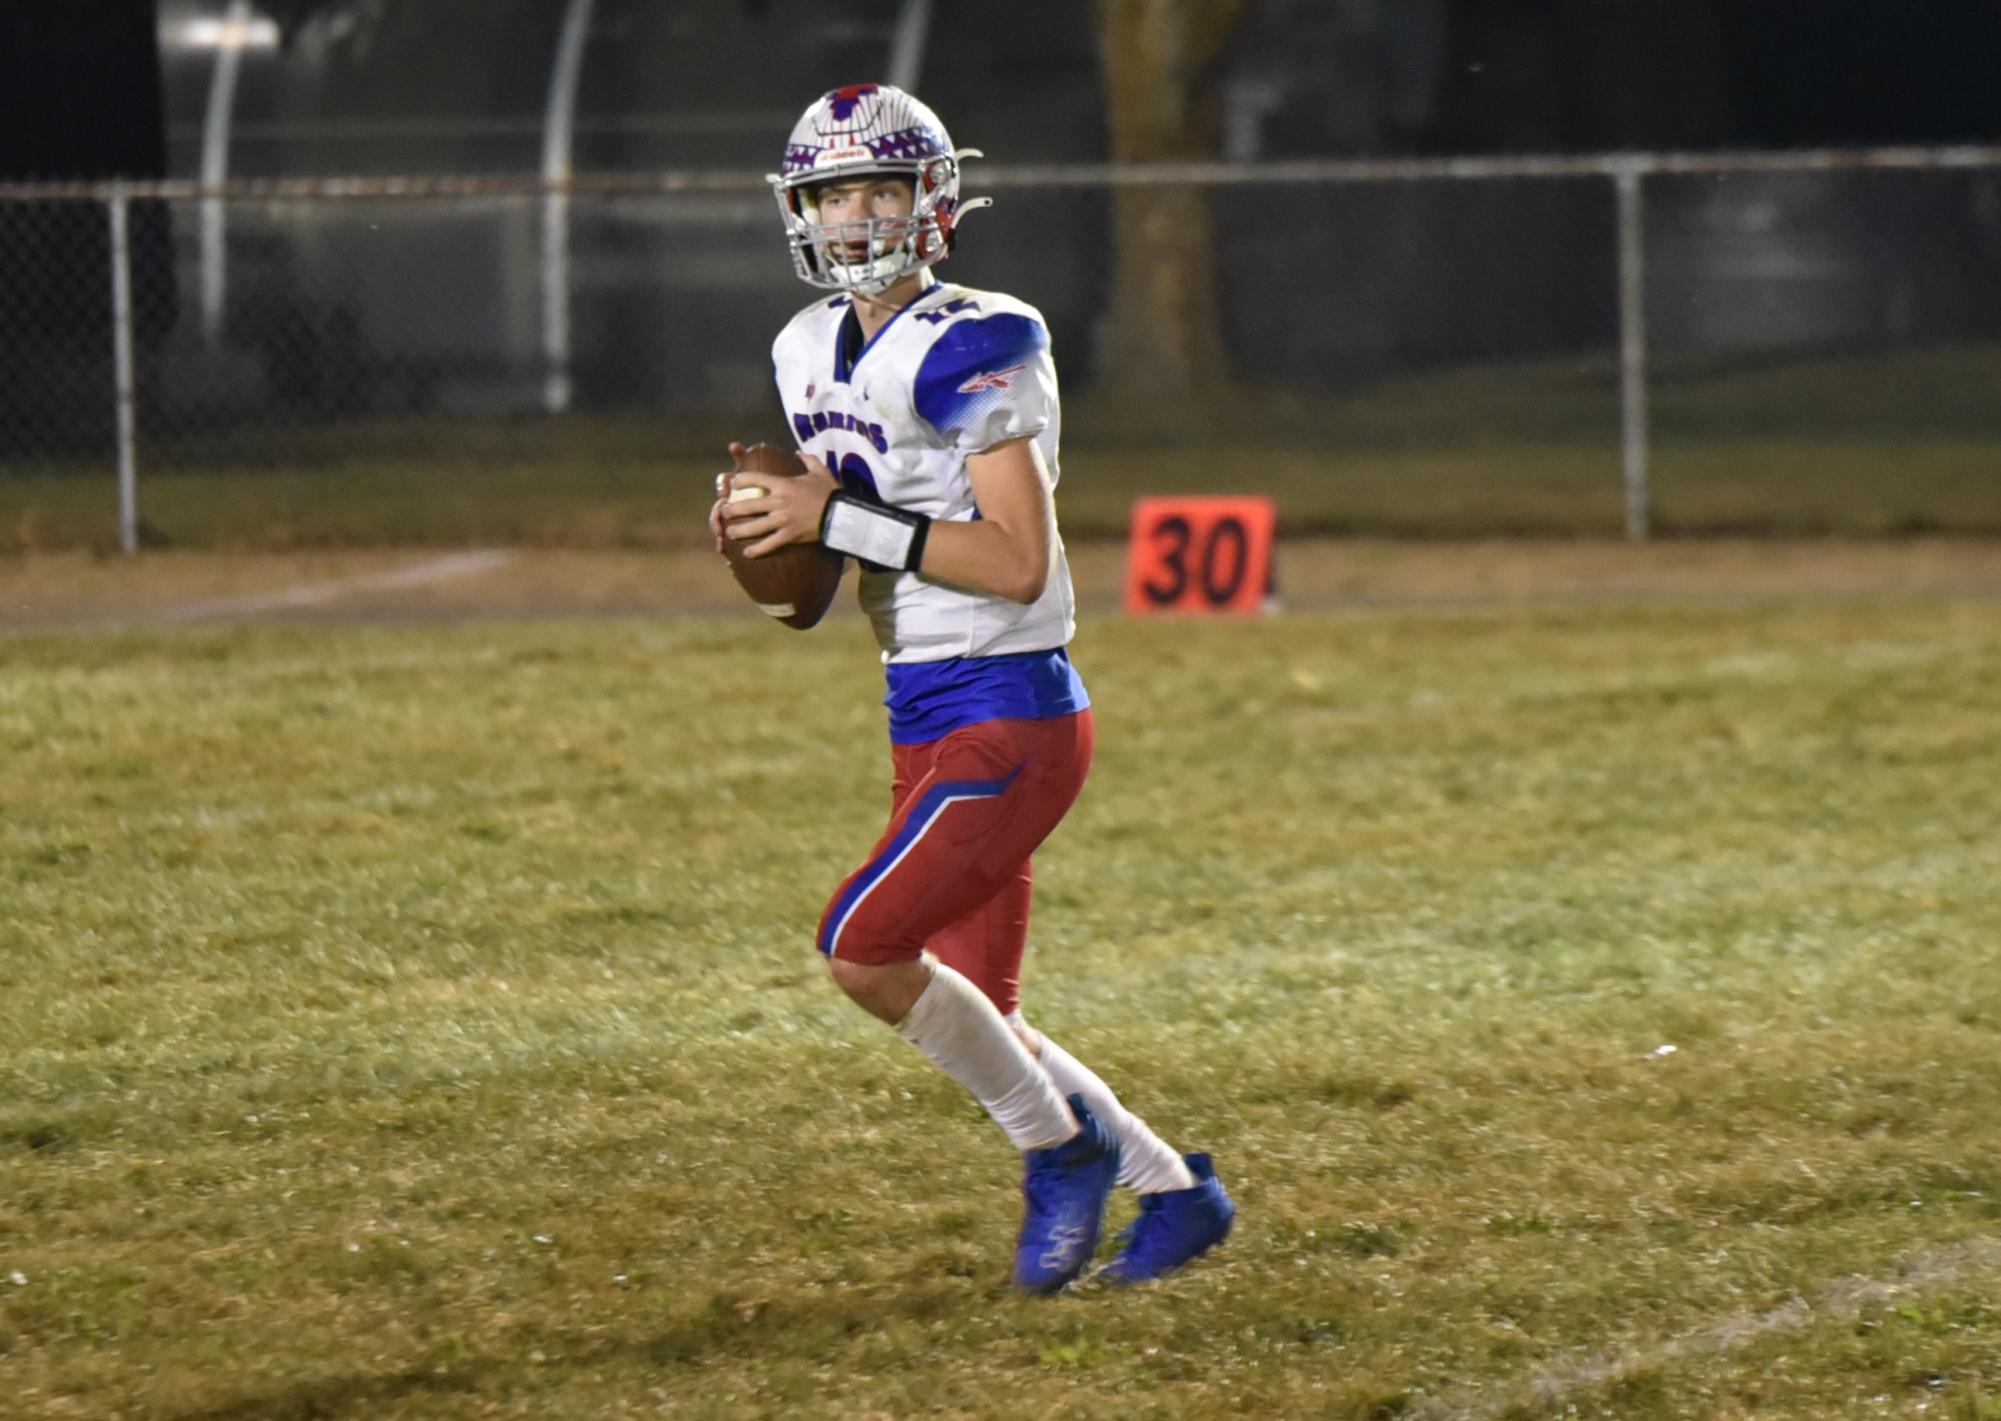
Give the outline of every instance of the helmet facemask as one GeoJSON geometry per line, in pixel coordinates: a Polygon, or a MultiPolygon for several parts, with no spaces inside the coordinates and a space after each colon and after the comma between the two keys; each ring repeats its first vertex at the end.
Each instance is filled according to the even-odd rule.
{"type": "Polygon", "coordinates": [[[960,158],[979,155],[975,149],[954,149],[935,114],[911,96],[889,85],[863,84],[829,92],[805,111],[790,136],[781,173],[768,177],[779,204],[796,273],[814,287],[865,295],[877,293],[950,255],[956,240],[955,223],[964,212],[989,204],[989,199],[958,200],[960,158]],[[912,186],[912,210],[908,217],[866,217],[829,225],[822,220],[817,194],[830,183],[897,178],[912,186]]]}
{"type": "Polygon", "coordinates": [[[955,246],[955,219],[965,211],[989,204],[988,198],[960,204],[956,199],[960,156],[977,155],[977,150],[963,150],[912,162],[878,163],[835,173],[815,173],[776,181],[775,187],[797,275],[813,286],[859,294],[876,294],[911,273],[941,261],[955,246]],[[908,216],[866,217],[831,224],[822,221],[818,195],[825,186],[845,180],[899,178],[912,189],[912,210],[908,216]]]}

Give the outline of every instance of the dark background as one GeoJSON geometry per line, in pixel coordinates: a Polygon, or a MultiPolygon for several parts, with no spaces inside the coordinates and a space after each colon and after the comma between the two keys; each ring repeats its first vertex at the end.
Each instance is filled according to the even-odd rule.
{"type": "MultiPolygon", "coordinates": [[[[1260,82],[1280,92],[1260,121],[1260,156],[1962,142],[2001,139],[2001,5],[1988,0],[1401,0],[1396,6],[1261,0],[1226,55],[1226,78],[1260,82]]],[[[8,0],[0,9],[0,176],[17,179],[160,175],[167,171],[167,120],[151,0],[8,0]]],[[[416,39],[405,87],[438,93],[465,111],[534,113],[561,6],[496,0],[398,0],[375,22],[416,39]],[[438,82],[442,41],[470,23],[524,40],[535,61],[462,90],[438,82]]],[[[1070,89],[1093,78],[1089,7],[1070,0],[1043,0],[1004,8],[934,6],[925,87],[941,111],[977,118],[989,104],[1017,102],[1023,84],[1070,89]]],[[[593,55],[585,106],[624,89],[649,111],[745,100],[745,73],[772,75],[767,105],[797,107],[783,37],[798,33],[785,4],[676,5],[678,33],[650,60],[642,43],[622,84],[609,79],[610,56],[593,55]],[[716,40],[755,43],[753,63],[721,65],[715,94],[674,79],[680,51],[702,48],[704,24],[716,40]]],[[[814,6],[820,25],[847,14],[852,55],[822,36],[816,51],[868,71],[896,14],[893,2],[814,6]]],[[[1063,123],[1033,140],[1044,152],[1009,154],[1024,159],[1103,150],[1103,133],[1079,132],[1082,107],[1059,101],[1063,123]]],[[[341,12],[341,0],[273,0],[293,63],[303,25],[341,12]]],[[[394,79],[352,92],[355,106],[384,111],[425,107],[418,93],[394,101],[394,79]]],[[[610,31],[646,21],[605,0],[595,27],[610,31]]],[[[606,144],[598,155],[606,167],[651,155],[606,144]]],[[[413,144],[403,156],[406,170],[428,167],[426,150],[413,144]]]]}

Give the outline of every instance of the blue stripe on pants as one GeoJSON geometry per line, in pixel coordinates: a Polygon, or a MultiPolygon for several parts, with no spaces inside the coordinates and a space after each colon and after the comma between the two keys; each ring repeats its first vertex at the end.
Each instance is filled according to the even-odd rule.
{"type": "Polygon", "coordinates": [[[998,798],[1021,772],[1019,765],[1002,778],[993,780],[969,780],[942,782],[929,788],[906,816],[902,828],[851,881],[830,912],[818,947],[824,955],[833,956],[839,936],[854,911],[920,840],[950,804],[960,800],[998,798]]]}

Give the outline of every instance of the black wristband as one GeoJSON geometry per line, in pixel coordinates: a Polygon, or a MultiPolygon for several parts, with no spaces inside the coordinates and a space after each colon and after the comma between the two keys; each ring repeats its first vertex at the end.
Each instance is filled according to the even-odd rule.
{"type": "Polygon", "coordinates": [[[914,571],[920,567],[932,519],[925,515],[864,499],[845,490],[836,490],[828,499],[821,521],[820,537],[825,546],[880,567],[914,571]]]}

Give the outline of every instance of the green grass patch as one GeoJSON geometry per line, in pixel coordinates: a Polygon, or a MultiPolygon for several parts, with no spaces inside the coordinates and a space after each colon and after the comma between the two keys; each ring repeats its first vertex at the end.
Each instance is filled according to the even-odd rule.
{"type": "Polygon", "coordinates": [[[1988,1416],[2000,1391],[2000,898],[1992,786],[2001,782],[2001,607],[1934,600],[1299,614],[1231,625],[1089,619],[1076,650],[1099,706],[1101,755],[1083,800],[1041,858],[1026,1008],[1179,1145],[1212,1150],[1244,1209],[1231,1242],[1171,1287],[1031,1301],[1005,1286],[1017,1201],[1014,1157],[992,1124],[902,1042],[837,997],[810,946],[818,908],[879,827],[887,767],[867,633],[850,618],[797,638],[750,618],[241,629],[6,638],[0,713],[0,1411],[36,1417],[1543,1416],[1988,1416]]]}

